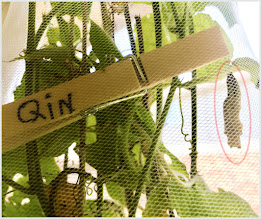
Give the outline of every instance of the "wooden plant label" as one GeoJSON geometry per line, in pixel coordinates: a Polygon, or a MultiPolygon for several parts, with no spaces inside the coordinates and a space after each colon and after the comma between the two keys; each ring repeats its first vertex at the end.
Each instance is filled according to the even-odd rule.
{"type": "Polygon", "coordinates": [[[214,27],[209,29],[177,41],[170,44],[141,55],[140,59],[144,69],[148,82],[146,85],[141,85],[139,81],[131,60],[124,60],[107,67],[104,71],[99,70],[94,73],[85,75],[26,97],[2,106],[2,128],[3,126],[2,138],[3,152],[9,151],[20,145],[40,137],[62,127],[80,119],[81,117],[80,113],[87,109],[95,106],[154,86],[159,83],[185,72],[193,70],[227,56],[229,52],[219,27],[214,27]]]}

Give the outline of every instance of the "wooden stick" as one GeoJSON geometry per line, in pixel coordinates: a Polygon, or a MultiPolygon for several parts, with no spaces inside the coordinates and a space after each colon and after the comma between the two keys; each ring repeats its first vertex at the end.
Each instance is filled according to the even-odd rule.
{"type": "Polygon", "coordinates": [[[131,60],[124,60],[109,66],[103,71],[99,70],[92,74],[87,74],[64,83],[39,92],[8,104],[4,105],[2,109],[3,115],[3,131],[2,135],[3,153],[20,145],[44,135],[73,122],[81,118],[80,113],[97,105],[103,103],[123,97],[142,90],[150,88],[166,80],[185,72],[191,71],[227,56],[229,52],[221,31],[219,27],[214,27],[207,30],[189,36],[170,44],[140,55],[140,59],[148,79],[148,83],[141,86],[137,78],[135,70],[133,67],[131,60]],[[46,106],[50,102],[52,109],[53,117],[50,116],[50,108],[46,106]]]}

